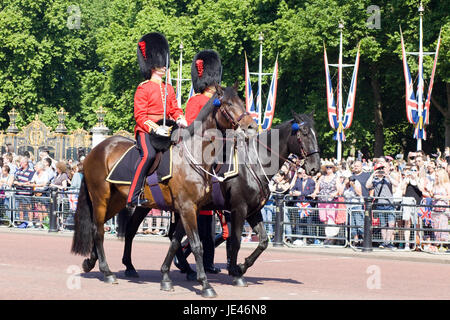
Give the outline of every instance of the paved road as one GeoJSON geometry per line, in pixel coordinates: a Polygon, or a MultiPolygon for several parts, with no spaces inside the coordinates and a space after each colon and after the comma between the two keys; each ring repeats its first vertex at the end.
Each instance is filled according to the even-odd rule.
{"type": "MultiPolygon", "coordinates": [[[[223,269],[219,275],[209,275],[209,279],[221,299],[229,300],[250,299],[298,300],[313,299],[450,299],[450,256],[434,257],[425,253],[416,254],[374,253],[365,255],[342,249],[301,250],[269,248],[245,275],[250,285],[246,288],[236,288],[231,285],[231,279],[225,271],[225,250],[223,245],[216,250],[216,265],[223,269]]],[[[200,285],[195,282],[189,282],[177,271],[171,272],[176,291],[168,293],[159,290],[159,282],[161,278],[159,269],[168,247],[168,238],[138,239],[134,242],[133,254],[134,264],[140,274],[140,279],[128,279],[123,276],[124,267],[121,263],[123,242],[112,238],[105,240],[105,248],[110,268],[117,274],[119,285],[103,284],[97,265],[90,273],[84,274],[80,268],[83,257],[70,254],[71,234],[50,235],[46,232],[36,233],[12,231],[8,229],[0,228],[0,299],[81,299],[85,300],[104,299],[166,299],[187,300],[202,299],[200,295],[200,285]]],[[[240,262],[251,252],[252,247],[244,246],[239,256],[240,262]]]]}

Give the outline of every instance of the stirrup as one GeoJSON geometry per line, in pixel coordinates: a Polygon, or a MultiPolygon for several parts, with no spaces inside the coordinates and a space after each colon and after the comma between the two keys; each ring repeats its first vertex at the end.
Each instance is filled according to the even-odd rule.
{"type": "Polygon", "coordinates": [[[142,206],[150,202],[148,200],[144,198],[145,199],[138,199],[138,203],[137,206],[142,206]]]}

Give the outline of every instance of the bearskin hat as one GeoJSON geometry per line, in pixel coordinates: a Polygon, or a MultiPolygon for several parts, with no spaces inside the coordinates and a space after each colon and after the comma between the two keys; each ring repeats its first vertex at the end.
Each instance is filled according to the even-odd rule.
{"type": "Polygon", "coordinates": [[[194,90],[197,93],[201,93],[209,86],[216,84],[220,84],[221,80],[222,72],[222,67],[220,58],[217,52],[213,50],[204,50],[197,53],[194,58],[191,67],[191,77],[194,90]]]}
{"type": "Polygon", "coordinates": [[[145,35],[139,40],[137,47],[137,54],[140,70],[146,80],[151,79],[152,69],[158,68],[166,66],[166,58],[168,58],[168,62],[170,65],[170,52],[168,43],[165,37],[161,34],[156,32],[152,32],[145,35]]]}

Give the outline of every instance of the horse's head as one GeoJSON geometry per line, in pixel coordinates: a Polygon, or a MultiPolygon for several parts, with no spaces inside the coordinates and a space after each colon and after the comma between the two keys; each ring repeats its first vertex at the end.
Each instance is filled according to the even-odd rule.
{"type": "Polygon", "coordinates": [[[237,83],[231,87],[223,88],[217,85],[216,86],[217,99],[213,102],[218,109],[215,115],[216,122],[217,122],[220,129],[224,130],[229,129],[245,131],[247,135],[254,135],[257,131],[257,125],[256,123],[246,110],[244,103],[239,97],[237,91],[237,83]]]}
{"type": "Polygon", "coordinates": [[[298,114],[294,111],[292,111],[294,119],[292,122],[292,135],[288,142],[289,151],[299,156],[305,160],[304,166],[307,174],[312,176],[319,172],[320,168],[320,156],[316,134],[314,127],[314,112],[308,115],[304,114],[298,114]]]}

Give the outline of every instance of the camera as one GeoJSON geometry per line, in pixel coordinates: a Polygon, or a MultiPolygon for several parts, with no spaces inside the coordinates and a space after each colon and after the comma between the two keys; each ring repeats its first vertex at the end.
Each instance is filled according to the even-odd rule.
{"type": "Polygon", "coordinates": [[[355,177],[350,177],[349,180],[351,182],[355,182],[356,181],[355,177]]]}

